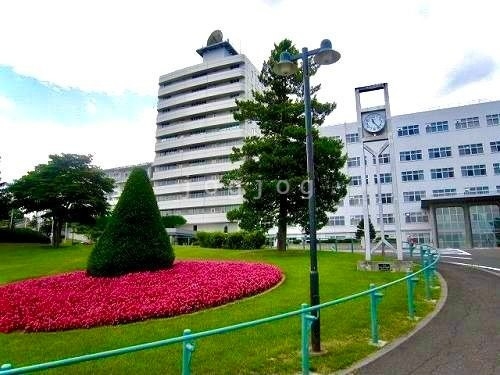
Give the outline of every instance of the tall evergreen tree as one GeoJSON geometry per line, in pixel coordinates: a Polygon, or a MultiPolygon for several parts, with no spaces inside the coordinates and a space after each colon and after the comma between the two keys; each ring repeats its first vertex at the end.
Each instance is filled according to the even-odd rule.
{"type": "MultiPolygon", "coordinates": [[[[357,226],[357,231],[356,229],[355,237],[358,239],[362,239],[360,238],[364,237],[364,219],[361,219],[357,226]]],[[[376,237],[376,232],[374,227],[372,223],[370,217],[369,220],[369,226],[370,240],[373,241],[376,237]]]]}
{"type": "Polygon", "coordinates": [[[146,171],[141,168],[135,168],[130,174],[118,202],[113,211],[106,228],[89,256],[87,267],[88,274],[95,276],[114,276],[136,271],[155,270],[172,266],[175,256],[165,229],[162,223],[160,212],[146,171]]]}
{"type": "MultiPolygon", "coordinates": [[[[298,52],[290,40],[286,39],[275,45],[268,60],[264,63],[259,79],[265,89],[261,92],[255,92],[252,100],[237,101],[237,109],[234,114],[235,120],[256,122],[260,129],[262,135],[246,138],[241,148],[234,148],[230,159],[234,162],[243,162],[239,168],[226,173],[223,179],[225,185],[239,184],[244,190],[244,202],[237,210],[228,213],[228,219],[239,222],[240,227],[247,230],[268,229],[274,226],[278,226],[278,249],[286,250],[287,225],[300,225],[308,234],[308,195],[305,141],[306,137],[302,80],[302,69],[290,77],[283,77],[274,73],[273,68],[278,61],[280,53],[286,50],[293,54],[298,52]]],[[[320,85],[311,87],[311,95],[315,167],[316,207],[317,225],[319,229],[328,222],[326,212],[336,212],[338,201],[345,196],[348,178],[341,170],[347,160],[340,141],[320,136],[317,128],[335,108],[335,103],[320,103],[316,96],[320,85]]],[[[311,59],[311,76],[316,72],[317,67],[311,59]]]]}

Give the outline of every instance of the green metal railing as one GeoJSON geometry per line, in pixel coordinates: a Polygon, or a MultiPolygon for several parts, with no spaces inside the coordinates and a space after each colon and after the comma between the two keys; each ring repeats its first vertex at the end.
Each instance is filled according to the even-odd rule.
{"type": "Polygon", "coordinates": [[[160,347],[178,343],[182,343],[182,375],[191,375],[191,359],[195,350],[195,341],[209,336],[223,334],[296,316],[301,316],[301,351],[302,355],[301,364],[302,375],[309,374],[309,342],[311,325],[315,318],[311,313],[318,310],[347,302],[368,295],[370,299],[370,312],[371,342],[375,345],[379,344],[377,307],[383,296],[381,291],[406,280],[407,290],[408,315],[410,319],[415,319],[414,294],[415,284],[418,280],[417,275],[423,273],[425,284],[425,295],[427,300],[431,300],[431,291],[436,268],[439,258],[438,252],[428,245],[419,245],[422,268],[415,272],[410,272],[404,277],[380,286],[370,285],[369,289],[355,294],[313,306],[302,304],[300,309],[272,316],[206,331],[193,333],[189,329],[185,329],[182,336],[95,353],[16,368],[9,364],[0,365],[0,375],[6,375],[21,374],[76,364],[160,347]]]}

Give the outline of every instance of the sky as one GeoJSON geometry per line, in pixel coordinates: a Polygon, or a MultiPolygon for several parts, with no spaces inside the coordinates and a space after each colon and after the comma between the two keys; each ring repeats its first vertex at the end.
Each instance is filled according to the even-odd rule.
{"type": "Polygon", "coordinates": [[[156,107],[159,75],[202,62],[195,50],[203,46],[212,31],[220,29],[237,51],[246,55],[259,70],[275,44],[285,38],[291,39],[299,50],[303,47],[318,48],[322,39],[329,38],[342,57],[336,64],[322,67],[311,80],[312,85],[322,83],[318,99],[337,102],[337,108],[327,119],[325,125],[356,121],[354,88],[387,81],[392,115],[500,99],[500,58],[498,18],[500,2],[480,0],[471,1],[423,0],[388,1],[282,0],[143,1],[113,0],[17,0],[3,2],[0,16],[0,180],[11,181],[21,177],[40,163],[46,163],[50,154],[68,153],[91,154],[95,165],[106,168],[152,161],[154,157],[156,107]]]}

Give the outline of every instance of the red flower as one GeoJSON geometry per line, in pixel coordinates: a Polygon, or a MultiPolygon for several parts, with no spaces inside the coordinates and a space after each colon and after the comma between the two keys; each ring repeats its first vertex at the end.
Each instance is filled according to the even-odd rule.
{"type": "Polygon", "coordinates": [[[178,261],[172,268],[153,272],[139,272],[111,278],[88,277],[85,272],[81,271],[12,283],[0,287],[0,332],[6,333],[17,330],[32,331],[52,331],[117,324],[154,318],[179,315],[223,304],[259,293],[279,283],[282,278],[282,272],[276,266],[256,263],[201,261],[178,261]]]}

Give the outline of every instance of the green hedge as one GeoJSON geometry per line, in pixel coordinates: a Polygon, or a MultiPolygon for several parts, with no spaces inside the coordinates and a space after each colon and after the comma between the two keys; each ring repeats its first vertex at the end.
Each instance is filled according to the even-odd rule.
{"type": "Polygon", "coordinates": [[[266,243],[266,237],[262,232],[258,231],[249,232],[247,231],[240,231],[229,233],[217,232],[197,232],[196,239],[197,243],[202,247],[213,248],[238,249],[259,249],[266,243]]]}
{"type": "Polygon", "coordinates": [[[0,228],[0,242],[5,243],[35,243],[50,244],[50,238],[43,234],[28,228],[21,228],[12,230],[5,228],[0,228]]]}

